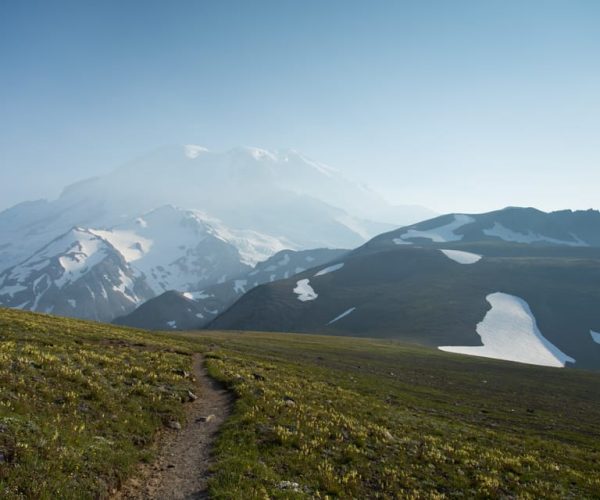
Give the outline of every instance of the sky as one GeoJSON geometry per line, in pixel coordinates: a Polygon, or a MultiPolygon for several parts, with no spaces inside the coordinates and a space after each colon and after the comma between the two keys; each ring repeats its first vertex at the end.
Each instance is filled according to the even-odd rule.
{"type": "Polygon", "coordinates": [[[344,0],[173,0],[64,1],[0,0],[0,210],[25,200],[56,197],[64,186],[82,178],[99,175],[162,145],[195,143],[219,151],[242,145],[271,149],[294,148],[382,192],[394,204],[420,204],[441,212],[480,212],[512,205],[534,206],[545,210],[600,208],[600,5],[599,1],[467,0],[362,1],[344,0]]]}

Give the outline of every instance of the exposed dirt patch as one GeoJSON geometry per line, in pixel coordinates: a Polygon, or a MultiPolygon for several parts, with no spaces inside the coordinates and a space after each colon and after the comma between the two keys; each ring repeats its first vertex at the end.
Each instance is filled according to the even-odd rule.
{"type": "Polygon", "coordinates": [[[193,371],[196,381],[196,393],[198,399],[188,404],[186,410],[187,419],[180,430],[170,429],[160,438],[160,450],[154,463],[140,466],[139,474],[127,482],[120,491],[113,496],[114,499],[159,499],[163,500],[180,499],[190,500],[208,498],[207,489],[212,444],[219,428],[232,409],[233,396],[217,382],[209,377],[204,369],[201,356],[195,355],[193,362],[193,371]]]}

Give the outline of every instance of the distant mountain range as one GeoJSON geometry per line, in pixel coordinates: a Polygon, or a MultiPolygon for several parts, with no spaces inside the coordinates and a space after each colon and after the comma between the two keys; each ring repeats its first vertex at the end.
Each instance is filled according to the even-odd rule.
{"type": "Polygon", "coordinates": [[[418,207],[392,207],[375,193],[295,151],[270,152],[256,148],[238,148],[220,154],[192,145],[158,150],[103,176],[68,186],[57,200],[26,202],[0,213],[0,305],[152,329],[222,329],[308,332],[401,339],[454,352],[543,365],[600,368],[600,213],[595,210],[544,212],[531,208],[512,207],[483,214],[448,214],[432,218],[429,210],[418,207]]]}
{"type": "Polygon", "coordinates": [[[315,266],[321,265],[346,254],[347,250],[325,249],[300,251],[284,250],[263,262],[258,263],[255,268],[233,279],[211,285],[196,293],[169,291],[146,302],[129,314],[118,318],[113,322],[116,324],[155,330],[186,330],[202,328],[227,309],[238,299],[250,290],[261,284],[288,278],[315,266]]]}
{"type": "Polygon", "coordinates": [[[526,208],[508,208],[485,214],[450,214],[380,235],[353,251],[324,265],[313,268],[288,279],[262,285],[250,291],[207,326],[216,329],[316,332],[332,334],[391,338],[433,346],[447,351],[550,366],[571,366],[600,369],[600,215],[597,211],[548,213],[526,208]]]}
{"type": "Polygon", "coordinates": [[[432,213],[421,207],[393,207],[373,192],[347,179],[334,169],[309,159],[295,151],[271,152],[256,148],[238,148],[217,154],[199,146],[189,145],[183,147],[165,147],[138,159],[104,176],[79,182],[66,188],[57,200],[25,202],[0,213],[0,305],[104,321],[128,314],[148,300],[170,290],[198,294],[207,288],[237,279],[244,280],[257,264],[286,249],[299,251],[316,248],[352,248],[381,232],[408,221],[416,221],[432,213]]]}

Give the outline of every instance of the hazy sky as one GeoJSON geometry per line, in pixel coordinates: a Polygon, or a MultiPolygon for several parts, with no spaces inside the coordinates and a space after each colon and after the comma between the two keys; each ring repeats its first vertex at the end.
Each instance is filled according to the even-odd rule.
{"type": "Polygon", "coordinates": [[[392,202],[424,204],[438,211],[482,211],[510,205],[536,206],[543,209],[600,207],[600,2],[571,0],[377,1],[324,0],[62,1],[0,0],[0,209],[26,199],[56,196],[65,184],[110,170],[133,157],[164,144],[197,143],[219,151],[243,144],[275,149],[293,147],[382,191],[392,202]]]}

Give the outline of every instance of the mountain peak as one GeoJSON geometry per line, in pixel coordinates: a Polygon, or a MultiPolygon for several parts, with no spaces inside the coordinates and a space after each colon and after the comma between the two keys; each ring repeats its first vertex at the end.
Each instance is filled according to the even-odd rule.
{"type": "Polygon", "coordinates": [[[201,154],[209,152],[209,149],[206,148],[202,146],[191,144],[189,144],[184,146],[184,150],[185,156],[191,159],[195,159],[201,155],[201,154]]]}

